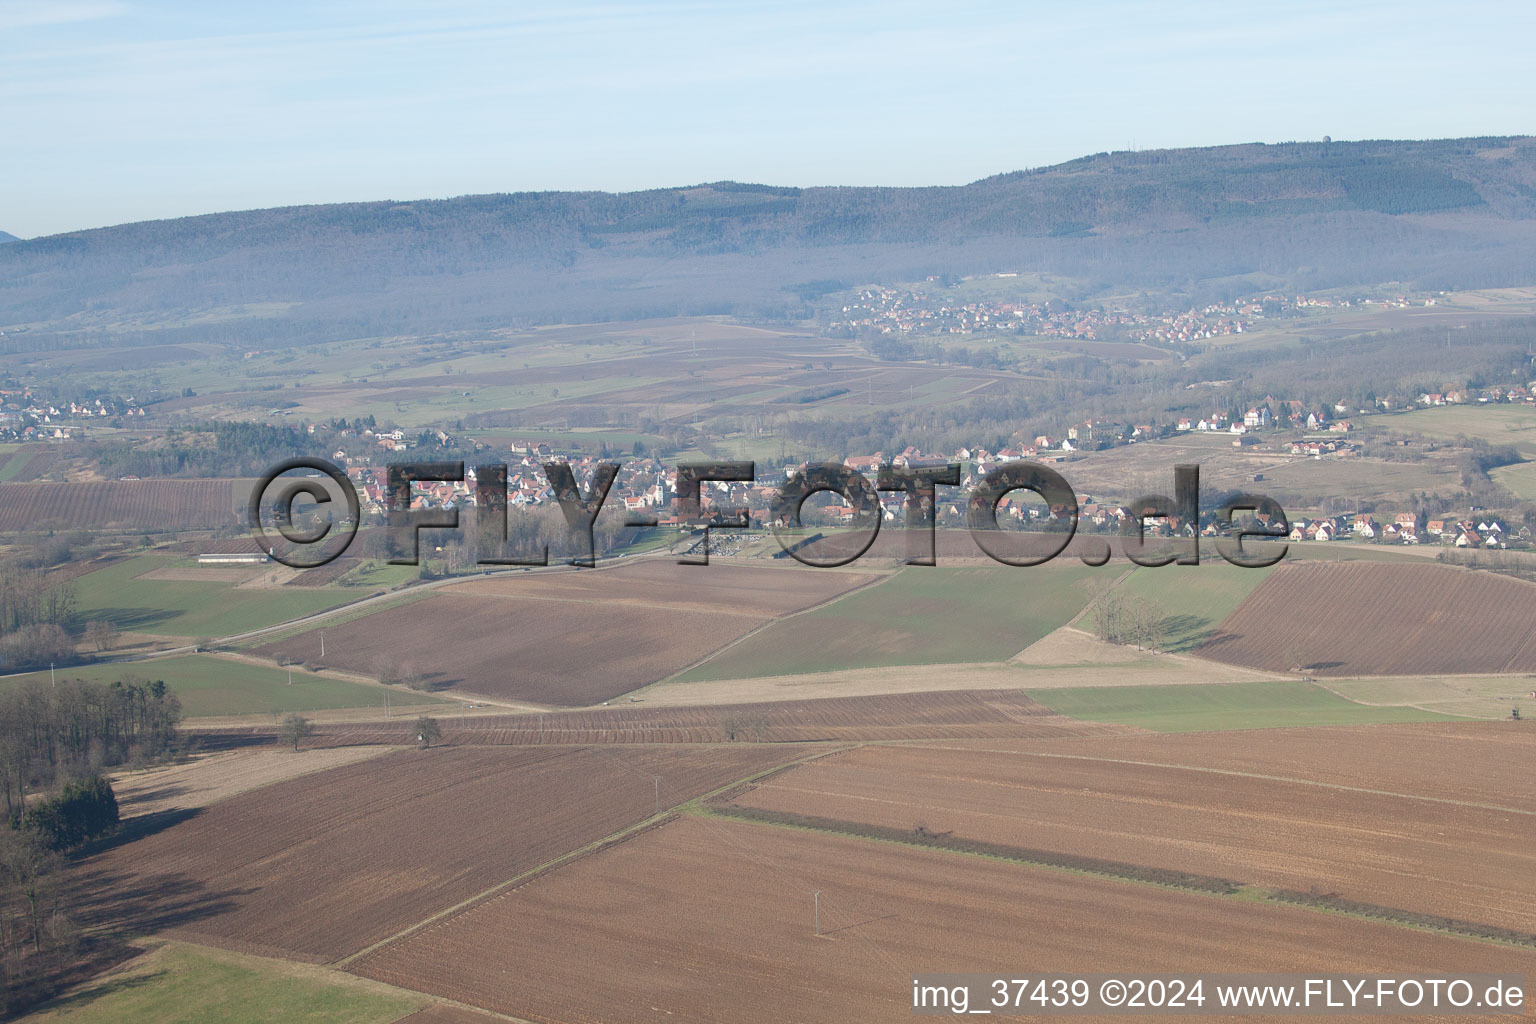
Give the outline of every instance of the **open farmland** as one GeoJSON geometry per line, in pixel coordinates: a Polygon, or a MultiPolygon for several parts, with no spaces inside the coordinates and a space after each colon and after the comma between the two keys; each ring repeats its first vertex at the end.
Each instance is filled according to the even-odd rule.
{"type": "MultiPolygon", "coordinates": [[[[1134,765],[1144,763],[1200,769],[1209,772],[1215,785],[1226,772],[1307,781],[1338,788],[1414,794],[1425,799],[1470,805],[1505,806],[1536,815],[1536,792],[1511,775],[1510,767],[1536,760],[1536,727],[1514,723],[1439,722],[1392,725],[1364,725],[1180,734],[1143,732],[1118,736],[1102,744],[1092,740],[1062,746],[1061,751],[1087,757],[1105,757],[1134,765]]],[[[954,746],[1008,751],[1034,748],[1008,741],[957,741],[954,746]]]]}
{"type": "Polygon", "coordinates": [[[0,533],[47,529],[164,530],[220,527],[239,524],[252,481],[225,479],[163,479],[157,480],[62,483],[14,483],[0,486],[0,533]]]}
{"type": "MultiPolygon", "coordinates": [[[[405,606],[394,607],[325,628],[327,665],[355,672],[418,674],[431,686],[555,705],[581,705],[607,699],[673,674],[788,611],[818,604],[877,577],[853,573],[714,565],[702,567],[655,561],[596,571],[537,574],[469,582],[405,606]]],[[[269,657],[317,646],[307,633],[258,647],[255,652],[269,657]]]]}
{"type": "Polygon", "coordinates": [[[1066,561],[1030,567],[915,567],[904,569],[893,580],[855,593],[793,619],[781,621],[733,645],[681,677],[686,681],[759,677],[880,666],[1003,661],[1075,617],[1090,600],[1093,569],[1066,561]]]}
{"type": "Polygon", "coordinates": [[[669,558],[655,558],[599,570],[519,575],[505,574],[469,581],[453,589],[455,594],[492,597],[595,603],[603,605],[662,606],[682,612],[732,612],[760,619],[786,614],[826,601],[850,589],[874,582],[882,577],[866,573],[813,569],[799,566],[763,567],[714,562],[707,566],[684,566],[669,558]]]}
{"type": "Polygon", "coordinates": [[[115,921],[132,930],[166,930],[197,941],[313,961],[337,960],[534,868],[651,817],[657,804],[653,779],[659,777],[660,806],[664,808],[799,756],[800,747],[752,746],[663,750],[444,748],[396,753],[277,784],[221,801],[152,834],[84,859],[74,869],[83,923],[115,921]]]}
{"type": "Polygon", "coordinates": [[[123,818],[203,807],[235,795],[300,776],[328,770],[389,752],[389,747],[356,746],[311,751],[302,757],[294,757],[289,749],[269,747],[195,755],[184,762],[141,769],[115,772],[110,779],[123,818]]]}
{"type": "Polygon", "coordinates": [[[1307,971],[1385,974],[1434,963],[1436,971],[1536,971],[1534,953],[1307,910],[1137,885],[983,858],[741,822],[687,816],[544,876],[354,961],[350,969],[361,975],[538,1021],[637,1019],[750,1022],[911,1020],[911,971],[964,972],[991,965],[1063,965],[1080,972],[1109,971],[1307,971]],[[820,891],[821,936],[813,932],[811,892],[820,891]]]}
{"type": "Polygon", "coordinates": [[[120,630],[183,637],[220,637],[272,625],[359,599],[367,594],[357,590],[322,588],[244,587],[232,582],[156,579],[154,570],[176,566],[179,560],[172,556],[149,554],[110,564],[80,577],[74,583],[77,600],[77,617],[82,623],[99,618],[114,623],[120,630]]]}
{"type": "MultiPolygon", "coordinates": [[[[1359,902],[1536,934],[1536,895],[1528,883],[1536,873],[1536,814],[1500,804],[1500,793],[1516,787],[1512,782],[1480,795],[1481,806],[1428,799],[1400,786],[1368,793],[1280,777],[1265,771],[1215,776],[1210,771],[1163,764],[1124,763],[1118,739],[1067,745],[1100,754],[1077,757],[1054,744],[1049,751],[997,751],[871,746],[810,762],[760,781],[734,802],[749,808],[910,832],[918,826],[961,842],[971,840],[1234,880],[1272,890],[1329,892],[1359,902]]],[[[1400,731],[1363,739],[1368,745],[1413,744],[1413,736],[1400,731]]],[[[1488,758],[1474,748],[1467,756],[1488,758]]]]}
{"type": "MultiPolygon", "coordinates": [[[[1047,738],[1117,731],[1094,723],[1077,722],[1054,713],[1020,691],[975,690],[685,707],[622,707],[528,715],[490,715],[441,719],[445,742],[456,744],[613,744],[822,741],[976,738],[1047,738]]],[[[317,727],[314,746],[346,744],[394,744],[411,742],[410,723],[346,723],[317,727]]]]}
{"type": "Polygon", "coordinates": [[[1524,675],[1458,675],[1440,676],[1399,676],[1332,678],[1327,683],[1328,688],[1351,700],[1377,705],[1396,704],[1467,718],[1510,720],[1514,711],[1532,706],[1531,694],[1536,681],[1524,675]]]}
{"type": "Polygon", "coordinates": [[[1399,434],[1415,434],[1442,440],[1454,440],[1460,437],[1478,438],[1495,445],[1512,445],[1526,455],[1536,453],[1536,409],[1520,404],[1478,404],[1474,405],[1446,406],[1413,411],[1389,417],[1380,417],[1367,421],[1373,428],[1399,434]]]}
{"type": "Polygon", "coordinates": [[[1504,576],[1438,565],[1357,561],[1280,566],[1234,611],[1196,652],[1221,661],[1271,671],[1286,671],[1299,666],[1319,676],[1462,674],[1536,671],[1536,586],[1504,576]]]}
{"type": "Polygon", "coordinates": [[[1442,721],[1445,716],[1399,703],[1372,705],[1353,702],[1315,683],[1288,679],[1245,682],[1043,688],[1034,691],[1037,699],[1059,713],[1080,719],[1123,724],[1160,732],[1193,732],[1236,729],[1247,730],[1293,726],[1442,721]]]}
{"type": "Polygon", "coordinates": [[[52,444],[25,444],[17,447],[0,467],[0,482],[28,482],[44,478],[61,460],[59,446],[52,444]]]}

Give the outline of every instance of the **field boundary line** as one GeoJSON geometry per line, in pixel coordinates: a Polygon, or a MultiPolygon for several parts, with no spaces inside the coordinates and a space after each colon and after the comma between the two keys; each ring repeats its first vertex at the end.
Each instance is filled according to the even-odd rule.
{"type": "Polygon", "coordinates": [[[873,834],[872,830],[886,831],[882,826],[717,804],[692,811],[699,816],[936,852],[1016,864],[1029,868],[1104,879],[1117,883],[1150,887],[1190,895],[1339,915],[1384,925],[1510,948],[1529,949],[1536,946],[1536,934],[1372,904],[1343,901],[1344,906],[1314,902],[1306,895],[1213,877],[1131,864],[975,841],[957,840],[975,848],[949,844],[940,839],[926,842],[913,837],[873,834]],[[1225,889],[1099,869],[1093,865],[1186,876],[1196,882],[1225,883],[1225,889]],[[1061,861],[1032,857],[1031,853],[1059,857],[1061,861]],[[1081,858],[1083,864],[1068,863],[1081,858]]]}
{"type": "Polygon", "coordinates": [[[1379,796],[1536,817],[1536,810],[1507,807],[1502,805],[1353,786],[1308,779],[1202,766],[1086,755],[973,747],[967,748],[950,747],[934,744],[933,749],[1002,754],[1017,756],[1086,761],[1141,767],[1161,768],[1287,783],[1366,795],[1379,796]]]}
{"type": "Polygon", "coordinates": [[[752,773],[654,814],[641,821],[577,848],[518,874],[410,925],[403,929],[360,950],[331,962],[336,968],[343,968],[368,955],[523,884],[539,876],[590,854],[596,853],[671,821],[692,805],[726,791],[811,760],[841,752],[849,747],[840,746],[834,750],[818,750],[791,761],[752,773]]]}
{"type": "Polygon", "coordinates": [[[1231,896],[1243,891],[1245,883],[1188,872],[1151,868],[1140,865],[977,841],[936,837],[926,841],[882,826],[715,803],[707,806],[702,804],[695,813],[702,816],[843,837],[859,840],[1019,864],[1032,867],[1210,896],[1231,896]],[[1137,871],[1171,876],[1166,879],[1138,876],[1137,871]]]}

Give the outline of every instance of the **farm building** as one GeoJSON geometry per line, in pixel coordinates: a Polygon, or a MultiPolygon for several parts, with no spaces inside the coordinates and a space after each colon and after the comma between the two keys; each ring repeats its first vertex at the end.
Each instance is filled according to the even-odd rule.
{"type": "Polygon", "coordinates": [[[218,565],[222,566],[256,564],[266,563],[270,560],[267,554],[256,552],[242,552],[238,553],[204,553],[197,556],[198,565],[218,565]]]}

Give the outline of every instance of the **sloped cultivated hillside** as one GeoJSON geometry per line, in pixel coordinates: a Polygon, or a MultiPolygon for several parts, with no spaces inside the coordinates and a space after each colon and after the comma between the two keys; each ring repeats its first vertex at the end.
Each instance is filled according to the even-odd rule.
{"type": "Polygon", "coordinates": [[[1196,653],[1220,661],[1266,670],[1288,671],[1299,667],[1319,676],[1447,674],[1536,672],[1536,586],[1492,573],[1437,565],[1406,565],[1363,561],[1282,566],[1278,569],[1222,622],[1196,653]]]}

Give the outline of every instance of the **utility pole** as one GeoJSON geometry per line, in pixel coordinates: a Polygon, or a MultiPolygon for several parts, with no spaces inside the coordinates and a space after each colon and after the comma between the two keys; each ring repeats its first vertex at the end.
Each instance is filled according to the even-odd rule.
{"type": "Polygon", "coordinates": [[[659,776],[653,776],[654,798],[654,813],[659,814],[659,776]]]}
{"type": "Polygon", "coordinates": [[[324,634],[322,630],[319,635],[320,639],[320,652],[322,659],[325,657],[325,651],[324,634]]]}
{"type": "Polygon", "coordinates": [[[290,665],[287,671],[288,677],[287,682],[290,687],[292,684],[292,670],[290,665]]]}
{"type": "Polygon", "coordinates": [[[815,935],[820,936],[821,934],[819,919],[819,897],[821,893],[820,889],[813,892],[813,907],[815,935]]]}
{"type": "Polygon", "coordinates": [[[391,718],[390,703],[390,692],[386,689],[384,696],[384,702],[386,713],[386,719],[391,718]]]}
{"type": "Polygon", "coordinates": [[[50,661],[50,680],[52,688],[56,691],[56,678],[54,668],[54,663],[50,661]]]}
{"type": "Polygon", "coordinates": [[[539,724],[540,728],[539,733],[539,741],[542,745],[544,741],[545,725],[545,715],[541,712],[539,719],[539,724]]]}

